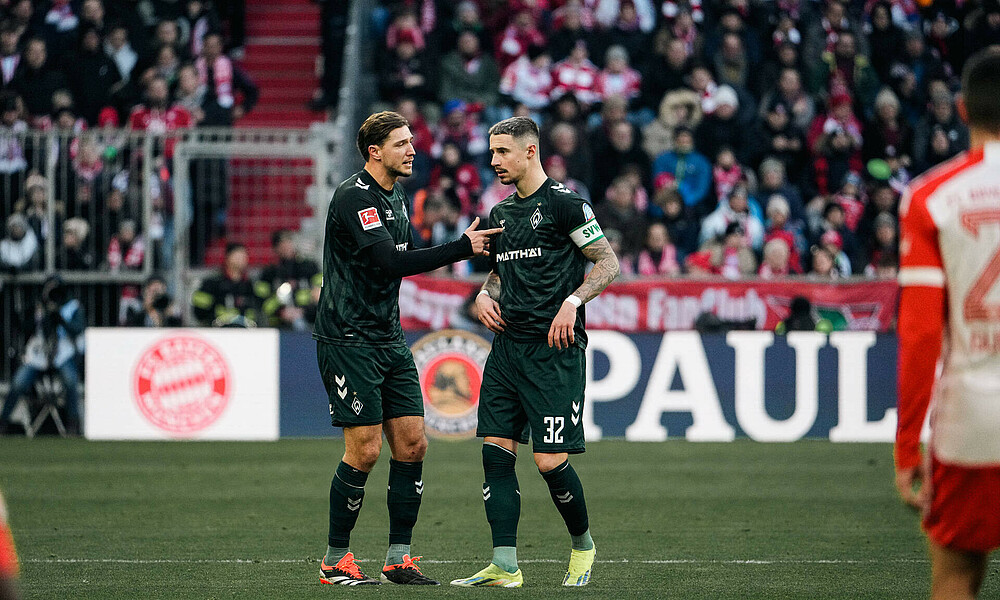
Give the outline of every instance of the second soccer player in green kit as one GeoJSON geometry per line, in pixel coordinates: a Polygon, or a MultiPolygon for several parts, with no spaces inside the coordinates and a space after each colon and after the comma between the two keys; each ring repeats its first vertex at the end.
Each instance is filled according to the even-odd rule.
{"type": "Polygon", "coordinates": [[[389,582],[405,585],[438,585],[420,571],[410,553],[410,543],[424,488],[422,464],[427,444],[424,432],[423,401],[414,360],[403,335],[399,314],[399,293],[401,277],[432,270],[468,257],[489,255],[489,238],[501,229],[477,231],[478,217],[458,240],[429,248],[412,250],[406,196],[397,178],[410,176],[415,152],[408,122],[397,113],[383,112],[369,116],[358,132],[358,148],[365,160],[365,167],[339,185],[331,201],[326,226],[323,265],[323,285],[314,332],[321,375],[327,391],[332,425],[343,428],[346,449],[331,482],[328,546],[320,567],[322,584],[355,586],[389,582]],[[361,572],[348,545],[360,511],[368,477],[380,454],[384,433],[391,450],[387,498],[389,513],[389,548],[378,580],[361,572]]]}
{"type": "Polygon", "coordinates": [[[540,164],[538,126],[528,117],[516,117],[499,122],[490,129],[491,164],[503,184],[514,184],[516,192],[492,208],[489,226],[504,229],[491,243],[494,265],[476,301],[482,323],[496,334],[485,368],[480,396],[477,436],[484,438],[483,461],[485,476],[483,495],[494,546],[491,564],[471,577],[452,581],[453,585],[468,587],[520,587],[524,580],[516,559],[516,534],[520,511],[520,494],[515,468],[517,446],[532,441],[534,460],[571,535],[571,555],[563,586],[582,586],[588,584],[596,550],[590,531],[582,484],[567,456],[585,451],[582,411],[584,402],[586,333],[584,304],[604,290],[619,273],[619,263],[594,216],[592,207],[573,191],[548,177],[540,164]],[[594,265],[589,274],[584,274],[588,261],[594,265]]]}

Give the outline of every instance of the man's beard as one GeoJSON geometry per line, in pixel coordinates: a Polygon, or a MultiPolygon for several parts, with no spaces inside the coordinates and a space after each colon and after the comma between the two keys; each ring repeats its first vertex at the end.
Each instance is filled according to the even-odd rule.
{"type": "Polygon", "coordinates": [[[408,177],[412,174],[412,170],[408,173],[404,172],[401,170],[394,168],[386,168],[387,172],[390,176],[398,178],[399,177],[408,177]]]}

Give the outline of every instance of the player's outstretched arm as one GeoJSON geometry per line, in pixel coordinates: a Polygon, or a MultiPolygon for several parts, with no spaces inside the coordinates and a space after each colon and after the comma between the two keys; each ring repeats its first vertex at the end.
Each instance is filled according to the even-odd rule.
{"type": "Polygon", "coordinates": [[[548,345],[560,349],[569,347],[575,340],[574,330],[577,308],[597,296],[618,276],[620,269],[618,259],[607,240],[602,238],[580,250],[587,259],[595,264],[581,285],[562,305],[551,325],[548,335],[548,345]]]}
{"type": "Polygon", "coordinates": [[[500,307],[498,301],[501,289],[499,276],[495,271],[491,271],[488,275],[486,280],[476,299],[476,304],[478,312],[479,320],[491,331],[498,334],[503,331],[505,324],[500,313],[500,307]]]}
{"type": "Polygon", "coordinates": [[[399,278],[435,270],[443,266],[474,256],[489,256],[489,237],[498,233],[503,229],[474,230],[479,222],[478,216],[459,239],[429,248],[399,251],[389,238],[370,245],[369,256],[373,265],[392,278],[399,278]]]}

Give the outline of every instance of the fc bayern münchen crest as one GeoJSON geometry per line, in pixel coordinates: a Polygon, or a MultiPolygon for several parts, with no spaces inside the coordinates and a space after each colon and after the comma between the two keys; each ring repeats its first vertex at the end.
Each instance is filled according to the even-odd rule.
{"type": "Polygon", "coordinates": [[[480,336],[460,330],[443,330],[425,336],[416,341],[411,349],[419,375],[419,379],[424,401],[425,417],[425,427],[429,435],[440,438],[474,438],[477,425],[478,404],[483,371],[491,345],[480,336]]]}

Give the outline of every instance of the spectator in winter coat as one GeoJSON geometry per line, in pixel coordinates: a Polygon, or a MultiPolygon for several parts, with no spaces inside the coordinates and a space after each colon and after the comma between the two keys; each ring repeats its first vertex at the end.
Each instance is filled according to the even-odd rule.
{"type": "Polygon", "coordinates": [[[902,117],[900,102],[890,88],[883,88],[879,93],[875,102],[875,115],[872,121],[866,125],[862,154],[864,160],[897,158],[905,166],[909,166],[912,162],[913,131],[902,117]]]}
{"type": "Polygon", "coordinates": [[[602,146],[594,156],[594,164],[599,166],[592,178],[595,193],[600,197],[610,184],[612,180],[630,169],[638,172],[644,185],[649,183],[649,158],[639,146],[635,127],[627,121],[621,121],[611,126],[608,142],[602,146]]]}
{"type": "Polygon", "coordinates": [[[424,52],[418,49],[413,33],[406,31],[400,33],[397,45],[383,56],[378,78],[380,95],[383,100],[392,102],[403,96],[411,97],[420,100],[434,99],[433,88],[430,81],[430,67],[424,52]]]}
{"type": "Polygon", "coordinates": [[[442,102],[456,98],[468,102],[491,106],[496,104],[498,99],[498,87],[500,79],[498,68],[492,57],[482,52],[480,46],[480,39],[473,31],[465,31],[459,35],[456,49],[445,56],[440,63],[440,86],[438,96],[442,102]]]}
{"type": "Polygon", "coordinates": [[[34,38],[29,40],[24,51],[23,60],[20,64],[13,80],[10,85],[21,97],[28,115],[35,118],[51,114],[53,109],[52,98],[54,91],[66,87],[66,82],[62,72],[49,66],[46,42],[40,38],[34,38]]]}
{"type": "Polygon", "coordinates": [[[923,117],[915,129],[913,147],[913,159],[918,172],[925,170],[969,148],[970,139],[968,128],[962,123],[955,110],[952,97],[947,92],[938,92],[932,99],[930,112],[923,117]]]}
{"type": "Polygon", "coordinates": [[[635,186],[625,177],[618,177],[608,188],[605,202],[597,203],[595,210],[596,215],[600,223],[604,226],[622,233],[622,249],[625,254],[633,254],[643,242],[641,236],[645,229],[645,220],[642,214],[637,208],[635,200],[635,186]]]}
{"type": "Polygon", "coordinates": [[[40,246],[34,232],[28,224],[27,220],[21,213],[14,213],[7,218],[6,227],[6,236],[0,242],[0,270],[8,272],[21,272],[37,270],[40,266],[40,246]]]}
{"type": "Polygon", "coordinates": [[[665,94],[659,106],[658,118],[644,127],[643,132],[643,148],[649,156],[655,157],[672,149],[676,127],[681,126],[694,130],[701,121],[702,117],[701,105],[698,97],[693,91],[686,89],[680,89],[665,94]]]}
{"type": "Polygon", "coordinates": [[[727,202],[720,203],[718,208],[706,217],[702,223],[700,239],[703,244],[708,242],[717,237],[725,234],[729,225],[734,223],[738,224],[746,239],[746,247],[758,250],[763,247],[764,235],[764,228],[760,219],[752,214],[750,207],[751,201],[745,183],[737,186],[731,191],[727,202]]]}
{"type": "Polygon", "coordinates": [[[812,89],[814,93],[825,94],[829,96],[845,93],[853,97],[864,115],[871,115],[879,84],[877,75],[865,56],[857,52],[857,39],[851,32],[844,32],[839,35],[832,52],[824,52],[821,57],[821,63],[815,67],[812,89]]]}
{"type": "Polygon", "coordinates": [[[668,173],[675,179],[678,191],[683,199],[686,206],[695,208],[705,198],[709,191],[711,183],[711,165],[705,157],[694,149],[694,137],[690,129],[683,127],[678,127],[675,131],[674,148],[656,158],[653,164],[653,175],[654,181],[661,173],[668,173]]]}
{"type": "Polygon", "coordinates": [[[56,267],[61,270],[90,270],[94,268],[94,255],[89,249],[88,239],[90,228],[88,222],[79,217],[68,218],[63,224],[62,246],[57,253],[56,260],[56,267]]]}
{"type": "Polygon", "coordinates": [[[101,47],[101,38],[97,29],[89,25],[83,25],[80,32],[79,50],[71,67],[66,69],[70,88],[75,100],[75,108],[79,115],[92,127],[96,125],[98,116],[101,110],[112,104],[112,98],[122,85],[122,79],[114,62],[105,55],[101,47]]]}
{"type": "Polygon", "coordinates": [[[765,94],[761,103],[761,117],[765,117],[767,112],[775,106],[775,101],[781,101],[789,111],[792,123],[798,128],[803,131],[807,130],[812,123],[816,113],[816,107],[813,98],[803,89],[801,73],[797,69],[790,67],[786,67],[781,70],[777,80],[777,84],[774,89],[765,94]]]}
{"type": "Polygon", "coordinates": [[[105,52],[111,60],[115,62],[119,73],[123,81],[127,82],[131,80],[133,72],[139,58],[138,53],[134,50],[129,42],[127,28],[123,25],[116,25],[109,32],[106,38],[104,48],[105,52]]]}
{"type": "Polygon", "coordinates": [[[668,34],[657,34],[654,38],[653,53],[643,62],[639,63],[639,69],[642,75],[641,91],[639,105],[652,113],[662,107],[661,103],[667,93],[684,88],[689,66],[689,57],[683,40],[671,38],[668,34]]]}
{"type": "Polygon", "coordinates": [[[816,187],[821,195],[831,194],[837,189],[849,171],[862,172],[861,148],[863,143],[861,123],[855,118],[851,105],[851,98],[846,94],[839,94],[830,99],[831,108],[828,113],[819,116],[814,120],[807,137],[808,146],[812,153],[816,187]]]}
{"type": "Polygon", "coordinates": [[[747,155],[749,148],[747,125],[738,119],[739,101],[736,91],[727,84],[719,87],[714,96],[716,107],[714,111],[703,119],[696,131],[695,137],[698,150],[707,156],[716,156],[723,147],[731,148],[740,162],[744,163],[748,162],[747,155]]]}

